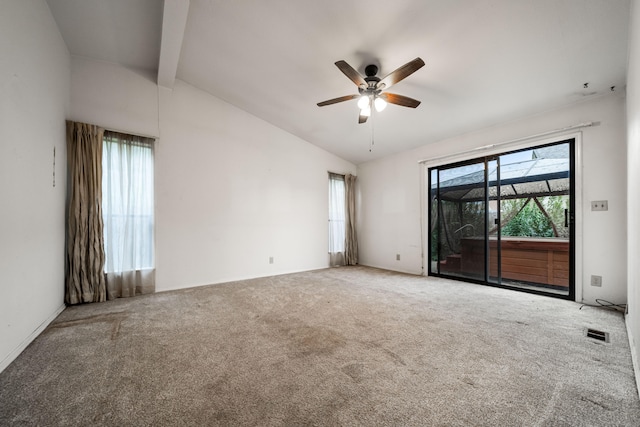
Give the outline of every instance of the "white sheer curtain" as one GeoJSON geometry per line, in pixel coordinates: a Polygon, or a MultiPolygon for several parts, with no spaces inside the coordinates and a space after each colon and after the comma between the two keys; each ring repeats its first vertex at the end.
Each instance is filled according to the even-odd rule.
{"type": "Polygon", "coordinates": [[[106,262],[105,268],[108,299],[133,296],[139,293],[149,293],[155,291],[154,242],[154,202],[153,139],[107,131],[105,131],[103,142],[103,192],[102,196],[106,262]]]}
{"type": "Polygon", "coordinates": [[[345,233],[346,229],[345,224],[345,180],[343,175],[329,173],[329,254],[331,266],[345,265],[345,233]]]}

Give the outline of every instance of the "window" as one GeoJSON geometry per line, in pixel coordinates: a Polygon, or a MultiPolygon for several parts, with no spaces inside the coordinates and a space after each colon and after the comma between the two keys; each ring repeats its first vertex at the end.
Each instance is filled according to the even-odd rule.
{"type": "Polygon", "coordinates": [[[104,228],[104,240],[106,260],[105,265],[105,273],[119,273],[154,269],[154,240],[153,139],[105,131],[103,142],[102,180],[103,184],[102,204],[104,228]]]}
{"type": "Polygon", "coordinates": [[[345,250],[345,180],[344,176],[330,173],[329,176],[329,253],[333,254],[338,253],[343,253],[345,250]]]}

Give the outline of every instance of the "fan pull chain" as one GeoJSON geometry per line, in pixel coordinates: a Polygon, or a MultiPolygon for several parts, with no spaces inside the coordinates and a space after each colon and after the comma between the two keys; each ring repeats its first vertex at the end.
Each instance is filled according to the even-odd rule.
{"type": "Polygon", "coordinates": [[[371,136],[370,143],[369,152],[373,152],[372,151],[374,144],[374,113],[372,108],[371,115],[371,121],[370,119],[371,125],[371,136]]]}

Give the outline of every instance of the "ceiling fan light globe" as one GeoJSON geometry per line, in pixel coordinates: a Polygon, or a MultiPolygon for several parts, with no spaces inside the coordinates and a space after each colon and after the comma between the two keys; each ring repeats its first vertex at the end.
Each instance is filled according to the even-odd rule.
{"type": "Polygon", "coordinates": [[[386,108],[387,104],[387,103],[384,99],[377,97],[374,102],[377,113],[382,111],[386,108]]]}
{"type": "Polygon", "coordinates": [[[366,108],[362,109],[361,110],[360,115],[367,117],[369,117],[371,114],[371,109],[368,105],[366,108]]]}
{"type": "Polygon", "coordinates": [[[369,108],[369,97],[365,95],[364,95],[360,97],[357,104],[360,109],[363,110],[367,108],[369,108]]]}

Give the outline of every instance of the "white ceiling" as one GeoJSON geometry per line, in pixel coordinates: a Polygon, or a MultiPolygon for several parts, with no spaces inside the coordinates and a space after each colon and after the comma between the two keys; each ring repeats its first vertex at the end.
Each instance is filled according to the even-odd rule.
{"type": "Polygon", "coordinates": [[[297,136],[356,164],[467,132],[544,111],[614,90],[625,90],[629,0],[371,0],[363,1],[331,0],[314,1],[266,0],[47,0],[71,54],[118,63],[126,67],[156,73],[162,85],[171,87],[175,76],[297,136]],[[316,103],[335,97],[357,93],[357,87],[334,66],[336,60],[345,60],[364,75],[364,67],[370,63],[379,64],[381,77],[419,56],[427,65],[393,87],[391,91],[423,101],[416,110],[392,105],[365,124],[358,125],[356,100],[319,108],[316,103]],[[368,152],[372,129],[376,140],[372,152],[368,152]]]}

